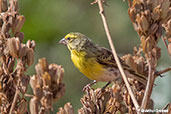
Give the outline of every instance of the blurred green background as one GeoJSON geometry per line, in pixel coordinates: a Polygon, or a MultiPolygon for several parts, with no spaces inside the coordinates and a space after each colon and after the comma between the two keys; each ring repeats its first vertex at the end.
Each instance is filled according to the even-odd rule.
{"type": "MultiPolygon", "coordinates": [[[[73,106],[76,114],[77,113],[77,109],[81,107],[80,98],[83,96],[82,89],[85,85],[91,81],[78,71],[73,65],[70,59],[70,54],[66,47],[63,45],[58,44],[58,41],[68,33],[71,32],[81,32],[89,37],[95,42],[105,47],[109,47],[104,30],[102,22],[97,5],[89,5],[93,0],[19,0],[20,13],[26,17],[26,21],[22,30],[25,35],[25,41],[30,39],[36,41],[35,64],[36,64],[39,58],[46,57],[49,63],[55,63],[59,65],[62,65],[65,70],[64,78],[64,82],[66,85],[66,94],[58,102],[54,104],[54,113],[67,102],[71,102],[73,106]]],[[[132,53],[133,47],[138,46],[140,42],[138,36],[133,27],[128,15],[127,10],[128,9],[127,2],[123,2],[122,0],[107,0],[107,4],[110,6],[105,6],[105,11],[110,29],[115,46],[119,55],[121,56],[128,53],[132,53]]],[[[167,102],[171,101],[171,77],[171,73],[166,73],[163,78],[158,77],[155,83],[158,85],[154,87],[152,97],[155,103],[155,108],[161,109],[167,102]]],[[[161,40],[158,46],[162,48],[162,56],[158,64],[158,70],[161,70],[171,65],[167,51],[161,40]]],[[[34,66],[33,64],[29,69],[28,73],[32,75],[35,73],[34,66]]],[[[102,87],[105,83],[100,83],[95,87],[102,87]]]]}

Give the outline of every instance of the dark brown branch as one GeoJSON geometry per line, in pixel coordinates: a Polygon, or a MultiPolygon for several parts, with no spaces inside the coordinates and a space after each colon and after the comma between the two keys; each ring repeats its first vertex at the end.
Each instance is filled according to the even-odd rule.
{"type": "Polygon", "coordinates": [[[171,71],[171,67],[165,69],[161,71],[160,71],[155,74],[156,77],[160,75],[169,71],[171,71]]]}

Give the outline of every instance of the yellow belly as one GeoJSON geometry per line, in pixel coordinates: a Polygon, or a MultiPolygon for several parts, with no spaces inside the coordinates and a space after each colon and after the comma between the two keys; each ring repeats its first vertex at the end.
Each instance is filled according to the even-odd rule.
{"type": "Polygon", "coordinates": [[[100,76],[103,74],[104,70],[103,66],[99,64],[96,60],[96,58],[90,58],[86,59],[85,56],[86,55],[85,52],[79,52],[79,53],[76,51],[71,51],[71,58],[74,64],[79,70],[81,72],[90,79],[93,80],[97,80],[99,79],[99,75],[100,76]]]}

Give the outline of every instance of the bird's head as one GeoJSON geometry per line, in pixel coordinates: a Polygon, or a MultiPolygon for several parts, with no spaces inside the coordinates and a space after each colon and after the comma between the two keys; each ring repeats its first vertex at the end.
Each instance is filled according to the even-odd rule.
{"type": "Polygon", "coordinates": [[[68,50],[74,50],[72,49],[77,50],[81,50],[81,48],[83,48],[86,44],[86,43],[90,41],[87,36],[84,35],[80,33],[76,32],[72,32],[68,34],[58,42],[61,44],[68,45],[66,46],[70,49],[68,50]]]}

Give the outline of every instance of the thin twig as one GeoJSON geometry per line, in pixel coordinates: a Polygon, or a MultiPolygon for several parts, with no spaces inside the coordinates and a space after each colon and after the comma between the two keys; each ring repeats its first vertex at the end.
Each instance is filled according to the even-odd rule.
{"type": "MultiPolygon", "coordinates": [[[[12,104],[12,106],[11,106],[9,114],[13,114],[13,110],[16,105],[17,100],[19,93],[18,87],[16,85],[16,90],[14,98],[12,104]]],[[[17,83],[17,85],[18,85],[18,84],[17,83]]]]}
{"type": "Polygon", "coordinates": [[[33,98],[34,96],[35,95],[27,94],[27,93],[23,95],[26,97],[28,97],[33,98]]]}
{"type": "MultiPolygon", "coordinates": [[[[108,26],[104,13],[103,5],[101,0],[98,0],[98,4],[100,12],[100,16],[101,15],[104,26],[105,31],[109,42],[110,46],[112,50],[112,52],[113,54],[119,69],[121,73],[123,79],[125,83],[127,88],[132,100],[134,105],[136,109],[139,109],[139,105],[136,99],[135,98],[135,97],[129,83],[128,84],[128,80],[124,72],[118,57],[113,44],[111,36],[109,30],[108,26]]],[[[139,113],[138,111],[137,113],[139,113]]]]}
{"type": "Polygon", "coordinates": [[[156,77],[160,75],[169,71],[171,71],[171,67],[165,69],[161,71],[160,71],[155,74],[156,77]]]}
{"type": "Polygon", "coordinates": [[[166,37],[165,39],[162,35],[162,40],[164,43],[167,49],[169,57],[171,60],[171,56],[168,49],[168,45],[166,41],[166,37]]]}
{"type": "Polygon", "coordinates": [[[154,83],[155,78],[159,75],[169,71],[171,70],[171,67],[165,69],[161,71],[156,74],[154,72],[152,69],[152,65],[150,60],[148,60],[152,57],[147,57],[148,67],[149,71],[148,72],[148,79],[147,84],[144,95],[141,106],[141,109],[146,109],[147,105],[151,95],[154,83]]]}
{"type": "Polygon", "coordinates": [[[145,109],[150,98],[152,92],[153,84],[154,86],[154,81],[155,77],[154,79],[154,73],[152,69],[152,67],[151,60],[148,60],[152,57],[148,57],[147,61],[148,63],[148,70],[149,68],[148,75],[148,79],[147,84],[144,95],[141,106],[141,109],[145,109]]]}
{"type": "Polygon", "coordinates": [[[164,110],[168,108],[169,105],[171,105],[171,102],[168,102],[162,109],[164,110]]]}

